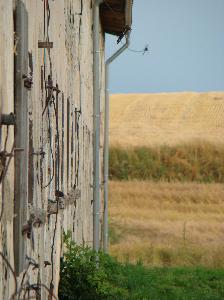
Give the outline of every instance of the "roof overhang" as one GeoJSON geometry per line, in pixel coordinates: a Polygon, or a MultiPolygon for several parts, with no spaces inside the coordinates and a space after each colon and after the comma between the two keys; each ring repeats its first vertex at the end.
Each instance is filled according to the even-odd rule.
{"type": "Polygon", "coordinates": [[[119,36],[120,34],[124,32],[125,25],[131,27],[132,21],[132,6],[133,0],[106,0],[101,4],[100,8],[101,20],[103,28],[105,32],[110,34],[119,36]]]}

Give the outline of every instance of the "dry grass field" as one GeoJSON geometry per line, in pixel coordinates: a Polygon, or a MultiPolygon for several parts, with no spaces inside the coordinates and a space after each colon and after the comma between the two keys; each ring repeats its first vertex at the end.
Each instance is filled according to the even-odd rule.
{"type": "Polygon", "coordinates": [[[224,267],[224,256],[223,252],[224,246],[224,184],[171,183],[140,181],[127,181],[125,182],[113,181],[110,184],[109,206],[110,222],[110,253],[123,261],[128,260],[134,263],[140,259],[146,264],[153,266],[188,266],[199,265],[213,267],[224,267]]]}
{"type": "Polygon", "coordinates": [[[210,93],[184,93],[112,95],[110,101],[110,164],[110,178],[126,180],[127,181],[110,181],[109,209],[110,221],[110,253],[123,261],[128,260],[132,262],[142,260],[144,264],[152,266],[191,266],[200,265],[210,267],[224,267],[224,187],[220,178],[223,173],[224,117],[224,93],[212,92],[210,93]],[[192,175],[188,176],[189,169],[192,175]]]}
{"type": "Polygon", "coordinates": [[[175,93],[153,94],[116,94],[111,96],[110,101],[110,141],[111,145],[118,145],[123,147],[130,146],[143,146],[167,144],[171,145],[201,140],[213,143],[224,143],[224,93],[220,92],[211,92],[209,93],[175,93]]]}

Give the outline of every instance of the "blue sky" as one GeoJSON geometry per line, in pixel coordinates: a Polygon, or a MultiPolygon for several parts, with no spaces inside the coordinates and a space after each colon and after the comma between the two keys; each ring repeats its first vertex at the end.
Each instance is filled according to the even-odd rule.
{"type": "MultiPolygon", "coordinates": [[[[131,49],[142,50],[146,44],[149,44],[149,53],[144,55],[126,50],[118,59],[111,64],[110,69],[110,89],[111,93],[146,93],[163,92],[186,91],[224,91],[224,0],[135,0],[133,10],[133,21],[131,37],[131,49]]],[[[107,35],[106,42],[106,57],[110,55],[117,49],[116,42],[116,38],[107,35]]]]}

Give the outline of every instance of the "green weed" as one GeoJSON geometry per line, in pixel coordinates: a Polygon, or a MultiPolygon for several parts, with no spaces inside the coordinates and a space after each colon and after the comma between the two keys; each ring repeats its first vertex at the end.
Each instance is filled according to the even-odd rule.
{"type": "MultiPolygon", "coordinates": [[[[224,270],[201,268],[145,268],[140,261],[135,265],[129,263],[121,264],[115,259],[108,255],[101,253],[96,254],[94,251],[87,247],[79,246],[74,243],[68,234],[65,239],[67,250],[61,264],[61,277],[59,289],[59,298],[62,300],[74,300],[78,299],[83,300],[106,299],[129,300],[194,300],[219,300],[224,299],[224,270]]],[[[164,260],[169,262],[169,254],[160,252],[164,260]]]]}
{"type": "Polygon", "coordinates": [[[113,258],[101,252],[97,253],[93,251],[90,247],[77,245],[72,240],[70,234],[64,236],[66,237],[64,241],[67,249],[61,262],[60,282],[59,291],[60,299],[65,300],[80,299],[84,300],[116,299],[125,299],[127,293],[124,287],[125,278],[121,271],[120,264],[113,258]]]}

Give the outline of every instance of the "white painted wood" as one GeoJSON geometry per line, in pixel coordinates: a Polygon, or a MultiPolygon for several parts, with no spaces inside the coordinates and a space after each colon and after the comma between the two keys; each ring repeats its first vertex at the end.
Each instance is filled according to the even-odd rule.
{"type": "MultiPolygon", "coordinates": [[[[8,1],[0,0],[0,12],[1,16],[0,21],[0,34],[1,38],[0,49],[0,112],[7,114],[14,111],[14,101],[13,96],[14,92],[13,83],[13,71],[14,67],[13,62],[13,41],[14,37],[13,28],[13,4],[11,0],[8,1]]],[[[14,171],[13,165],[15,160],[12,158],[3,182],[0,186],[0,208],[4,197],[4,209],[2,218],[2,222],[0,222],[0,250],[12,266],[14,268],[13,247],[13,201],[14,195],[13,191],[14,171]]],[[[14,288],[14,281],[11,272],[0,257],[0,299],[4,300],[9,299],[14,288]]],[[[10,152],[12,148],[14,140],[13,126],[9,126],[8,140],[5,151],[10,152]]],[[[0,144],[0,151],[4,150],[4,145],[7,134],[6,126],[2,126],[0,129],[1,133],[0,144]]]]}
{"type": "MultiPolygon", "coordinates": [[[[52,152],[54,164],[57,160],[57,126],[53,103],[48,106],[52,115],[50,123],[52,130],[52,144],[50,148],[48,110],[43,113],[47,100],[47,94],[46,83],[50,74],[54,86],[58,85],[61,92],[58,95],[58,105],[56,101],[56,92],[54,92],[55,103],[58,107],[58,131],[60,138],[60,148],[59,189],[66,195],[70,195],[69,201],[64,210],[60,210],[57,219],[55,214],[45,218],[43,224],[32,228],[31,240],[26,235],[22,236],[20,228],[17,231],[17,244],[25,242],[24,251],[20,251],[20,265],[27,267],[29,262],[26,256],[32,258],[40,267],[36,269],[29,268],[24,280],[30,284],[44,283],[48,287],[53,284],[53,292],[57,294],[59,281],[60,257],[62,253],[62,232],[70,230],[74,239],[78,243],[92,244],[92,233],[93,165],[92,161],[93,155],[92,149],[93,145],[92,137],[93,125],[93,77],[92,66],[93,62],[92,19],[92,13],[91,0],[82,1],[83,5],[81,7],[81,0],[44,1],[36,0],[22,0],[27,11],[28,17],[28,51],[32,53],[33,67],[33,84],[30,91],[26,91],[28,100],[27,105],[27,117],[22,125],[29,129],[28,137],[24,139],[25,148],[30,150],[25,154],[29,162],[29,169],[24,163],[24,173],[19,175],[20,182],[27,182],[26,176],[20,178],[29,171],[29,186],[24,197],[23,217],[20,222],[20,227],[28,222],[33,209],[47,211],[49,194],[49,186],[44,188],[49,182],[53,167],[51,162],[52,152]],[[38,48],[38,40],[43,41],[47,39],[47,11],[44,18],[44,5],[49,2],[50,15],[48,31],[49,42],[53,42],[53,47],[50,51],[38,48]],[[45,267],[44,260],[52,264],[45,267]],[[43,150],[46,155],[37,155],[43,150]],[[79,197],[75,196],[78,189],[80,192],[79,197]],[[70,104],[68,112],[68,100],[70,104]]],[[[13,37],[13,0],[6,1],[0,0],[0,11],[4,18],[0,20],[0,34],[4,33],[4,38],[0,46],[0,56],[5,58],[5,63],[0,65],[0,107],[6,113],[12,111],[14,106],[13,91],[13,37]],[[2,84],[5,77],[7,78],[7,83],[2,84]]],[[[4,247],[13,266],[13,239],[13,202],[14,195],[13,182],[13,176],[14,168],[11,164],[8,177],[7,212],[4,216],[6,223],[0,225],[0,252],[4,247]]],[[[0,260],[0,299],[8,299],[13,290],[13,281],[11,275],[5,282],[2,270],[2,263],[0,260]]],[[[103,104],[104,90],[104,38],[102,32],[101,46],[102,74],[101,83],[103,104]]],[[[53,176],[51,197],[55,199],[55,183],[56,175],[53,176]]],[[[46,289],[41,288],[41,299],[47,299],[48,293],[46,289]]],[[[12,145],[13,127],[10,132],[10,140],[8,148],[12,145]]],[[[18,276],[18,283],[20,286],[23,273],[18,276]]]]}

